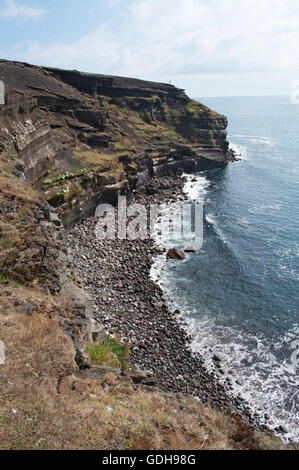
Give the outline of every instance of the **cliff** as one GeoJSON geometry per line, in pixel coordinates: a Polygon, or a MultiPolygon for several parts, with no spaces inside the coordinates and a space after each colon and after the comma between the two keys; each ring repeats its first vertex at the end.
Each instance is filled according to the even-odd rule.
{"type": "MultiPolygon", "coordinates": [[[[97,245],[90,229],[91,218],[67,233],[65,228],[94,213],[95,206],[102,201],[115,203],[120,192],[128,194],[140,185],[138,196],[143,201],[156,197],[160,190],[176,198],[182,180],[172,178],[149,181],[153,176],[168,176],[224,166],[229,158],[226,136],[226,118],[189,99],[183,91],[169,85],[130,79],[43,68],[15,62],[0,61],[0,79],[5,83],[5,103],[0,109],[0,347],[0,402],[0,449],[245,449],[282,448],[281,442],[270,435],[259,433],[230,408],[226,395],[193,358],[185,343],[186,334],[169,314],[159,291],[148,278],[154,248],[141,242],[137,245],[97,245]],[[128,370],[120,370],[120,358],[110,351],[109,363],[95,363],[87,352],[102,345],[114,312],[120,321],[115,324],[118,333],[129,335],[134,327],[128,370]],[[96,274],[88,286],[99,295],[100,318],[86,285],[90,273],[96,274]],[[161,344],[173,364],[167,368],[164,356],[155,355],[161,344]],[[197,386],[201,402],[183,394],[192,393],[197,386]],[[142,325],[148,322],[149,334],[157,336],[150,342],[142,325]],[[151,370],[137,368],[141,355],[143,364],[151,370]],[[83,280],[77,277],[80,268],[83,280]]],[[[115,341],[117,348],[129,345],[115,341]]]]}
{"type": "Polygon", "coordinates": [[[39,67],[26,64],[0,60],[0,78],[5,84],[5,105],[0,105],[0,126],[5,142],[5,149],[11,157],[17,175],[37,189],[42,190],[47,201],[58,209],[65,225],[69,226],[94,213],[96,205],[102,201],[116,203],[118,194],[126,194],[152,177],[211,169],[225,165],[228,159],[228,143],[226,139],[227,118],[190,99],[183,91],[172,85],[118,77],[39,67]]]}
{"type": "MultiPolygon", "coordinates": [[[[40,194],[12,173],[13,167],[11,157],[0,146],[0,343],[4,345],[5,359],[0,355],[0,450],[47,449],[139,450],[252,449],[284,449],[280,440],[268,434],[258,433],[236,413],[223,413],[212,399],[205,403],[181,393],[166,392],[155,386],[156,382],[150,370],[129,370],[122,374],[114,357],[112,366],[91,364],[85,352],[85,346],[95,347],[105,332],[98,322],[90,298],[78,287],[82,284],[74,272],[74,265],[78,268],[78,260],[74,259],[62,225],[54,208],[40,198],[40,194]]],[[[157,344],[166,345],[169,357],[174,363],[167,371],[168,379],[175,383],[174,391],[183,383],[177,373],[177,364],[193,363],[182,341],[173,353],[173,344],[182,339],[173,319],[169,318],[156,292],[140,272],[140,267],[150,266],[151,251],[145,246],[133,247],[121,255],[132,258],[121,262],[123,269],[119,269],[120,251],[115,247],[94,245],[96,262],[88,272],[100,273],[94,288],[101,297],[101,306],[105,305],[110,318],[115,306],[108,303],[103,283],[112,297],[117,290],[116,303],[122,297],[128,301],[129,287],[134,298],[128,302],[120,316],[120,322],[137,332],[147,322],[153,336],[157,310],[153,307],[156,302],[163,322],[159,337],[155,337],[151,347],[144,343],[145,351],[155,348],[157,344]],[[145,310],[144,296],[153,301],[152,312],[145,310]],[[135,306],[136,295],[141,301],[135,306]],[[121,278],[123,286],[116,282],[121,278]]],[[[80,225],[74,228],[73,239],[78,241],[88,266],[93,259],[90,255],[94,240],[90,231],[80,225]],[[88,233],[92,241],[84,239],[88,233]]],[[[136,358],[136,343],[129,358],[133,365],[136,358]]],[[[155,369],[157,365],[153,359],[150,369],[155,369]]],[[[194,380],[199,369],[194,367],[194,380]]],[[[141,192],[139,197],[146,197],[146,193],[141,192]]],[[[212,384],[207,383],[208,393],[212,384]]]]}

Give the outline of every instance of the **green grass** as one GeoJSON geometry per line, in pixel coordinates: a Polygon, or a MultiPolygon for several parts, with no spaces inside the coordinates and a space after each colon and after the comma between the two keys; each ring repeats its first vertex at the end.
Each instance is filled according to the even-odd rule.
{"type": "Polygon", "coordinates": [[[87,346],[86,350],[89,356],[92,361],[98,364],[105,364],[115,366],[118,360],[122,370],[126,370],[128,367],[126,359],[127,359],[129,352],[129,345],[120,343],[114,338],[107,336],[104,342],[100,344],[95,343],[87,346]]]}
{"type": "Polygon", "coordinates": [[[220,115],[206,106],[194,100],[190,100],[184,109],[185,113],[191,115],[195,118],[198,118],[206,114],[206,115],[210,115],[211,117],[215,117],[220,116],[220,115]]]}
{"type": "Polygon", "coordinates": [[[190,100],[188,104],[186,105],[185,110],[186,111],[191,114],[194,116],[192,117],[198,117],[203,114],[204,110],[203,106],[194,100],[190,100]]]}
{"type": "Polygon", "coordinates": [[[198,119],[204,116],[211,117],[211,118],[215,117],[219,117],[220,115],[206,106],[201,103],[200,103],[195,100],[190,100],[185,106],[181,107],[172,108],[172,107],[169,109],[170,115],[176,118],[183,117],[190,117],[198,119]]]}
{"type": "Polygon", "coordinates": [[[45,176],[47,176],[54,172],[58,170],[57,166],[52,166],[51,168],[46,171],[45,176]]]}
{"type": "Polygon", "coordinates": [[[60,174],[56,176],[54,176],[50,178],[53,182],[53,183],[57,183],[60,185],[64,183],[66,181],[75,178],[76,176],[80,176],[87,172],[87,168],[81,168],[79,169],[78,169],[73,172],[67,172],[64,174],[60,174]]]}

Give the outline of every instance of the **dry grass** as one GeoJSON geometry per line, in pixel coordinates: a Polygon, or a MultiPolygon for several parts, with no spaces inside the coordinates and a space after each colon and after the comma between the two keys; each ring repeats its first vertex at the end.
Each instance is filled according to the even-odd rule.
{"type": "Polygon", "coordinates": [[[81,148],[77,147],[73,154],[74,158],[78,159],[88,168],[99,168],[97,169],[113,168],[116,162],[116,157],[114,154],[101,152],[91,149],[87,145],[85,148],[81,148]]]}
{"type": "Polygon", "coordinates": [[[239,449],[282,448],[281,440],[271,437],[257,435],[254,430],[243,423],[236,417],[225,415],[203,406],[191,398],[178,399],[175,395],[151,392],[136,388],[128,378],[119,379],[109,372],[101,381],[82,377],[78,374],[74,360],[75,353],[71,342],[59,326],[58,317],[71,315],[69,308],[57,299],[45,294],[42,290],[17,287],[9,284],[3,287],[0,296],[0,338],[6,345],[6,363],[0,367],[0,449],[193,449],[239,449]]]}
{"type": "Polygon", "coordinates": [[[124,140],[114,142],[113,145],[113,150],[117,152],[127,151],[132,152],[136,151],[135,150],[135,148],[132,144],[128,139],[122,139],[124,140]]]}
{"type": "Polygon", "coordinates": [[[30,186],[25,184],[19,179],[12,175],[13,165],[13,157],[9,157],[3,151],[0,155],[0,206],[4,207],[10,204],[16,204],[17,208],[16,211],[10,211],[1,215],[0,222],[0,264],[2,260],[17,243],[20,239],[20,235],[27,221],[31,219],[32,215],[32,204],[36,204],[38,202],[39,194],[30,186]]]}
{"type": "MultiPolygon", "coordinates": [[[[134,386],[129,378],[119,379],[110,372],[101,380],[86,378],[76,368],[73,344],[60,325],[72,317],[71,305],[56,297],[50,296],[37,286],[31,288],[17,285],[9,280],[0,284],[0,339],[5,345],[5,364],[0,366],[0,449],[193,449],[237,449],[282,448],[280,439],[257,434],[252,429],[233,416],[227,416],[201,405],[191,398],[179,399],[175,395],[146,391],[134,386]]],[[[0,236],[1,259],[17,243],[25,226],[30,227],[34,205],[38,202],[38,195],[10,174],[11,168],[7,157],[1,155],[0,181],[1,201],[5,204],[15,200],[18,204],[16,212],[6,213],[1,217],[0,236]]]]}
{"type": "Polygon", "coordinates": [[[0,155],[0,160],[1,164],[0,169],[0,191],[1,197],[8,196],[14,196],[21,200],[29,202],[38,202],[38,195],[37,191],[33,190],[29,184],[25,184],[21,180],[17,178],[12,176],[13,164],[15,157],[13,156],[9,156],[3,151],[0,155]]]}

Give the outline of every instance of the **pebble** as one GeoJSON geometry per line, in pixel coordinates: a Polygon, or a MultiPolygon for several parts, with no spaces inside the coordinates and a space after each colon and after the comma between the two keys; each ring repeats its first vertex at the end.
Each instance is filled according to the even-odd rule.
{"type": "MultiPolygon", "coordinates": [[[[118,337],[128,338],[131,343],[129,361],[132,366],[154,370],[159,388],[165,391],[196,395],[204,403],[209,400],[210,404],[223,411],[242,410],[247,406],[242,399],[228,396],[226,389],[218,380],[216,376],[205,368],[200,354],[192,352],[189,346],[189,338],[176,316],[172,314],[163,299],[163,293],[160,287],[150,279],[150,271],[153,258],[162,255],[156,248],[154,240],[149,239],[141,240],[96,239],[95,228],[98,219],[90,217],[68,231],[68,242],[73,252],[76,277],[82,281],[83,289],[91,296],[98,321],[104,323],[107,333],[116,333],[118,337]]],[[[145,204],[148,208],[151,203],[163,203],[172,199],[177,200],[182,194],[184,178],[163,177],[154,179],[135,191],[129,202],[145,204]]],[[[222,360],[215,354],[213,358],[216,363],[222,360]]],[[[222,368],[219,373],[223,374],[222,368]]]]}

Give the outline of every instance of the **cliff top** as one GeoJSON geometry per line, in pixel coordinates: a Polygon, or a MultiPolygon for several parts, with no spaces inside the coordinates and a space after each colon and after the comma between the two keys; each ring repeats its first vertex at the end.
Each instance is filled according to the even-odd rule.
{"type": "Polygon", "coordinates": [[[0,107],[0,341],[4,343],[5,360],[0,365],[0,449],[212,449],[254,449],[283,447],[279,440],[267,435],[259,434],[236,415],[228,415],[204,405],[193,398],[144,388],[119,371],[97,367],[85,370],[86,362],[82,365],[87,346],[94,345],[94,314],[91,301],[78,286],[73,258],[59,214],[66,224],[78,221],[90,214],[101,200],[108,201],[156,176],[220,167],[227,163],[226,118],[191,100],[181,91],[170,85],[45,68],[1,60],[0,77],[6,84],[6,103],[0,107]]]}
{"type": "Polygon", "coordinates": [[[71,75],[78,75],[82,77],[98,79],[108,79],[113,81],[119,86],[127,87],[128,85],[133,87],[137,86],[143,88],[158,88],[168,90],[177,88],[172,84],[161,82],[155,82],[141,79],[105,74],[101,74],[81,71],[74,69],[64,69],[53,67],[42,66],[30,64],[26,62],[6,60],[7,59],[0,59],[0,63],[8,66],[12,66],[31,69],[39,70],[43,70],[59,74],[63,73],[71,75]]]}
{"type": "Polygon", "coordinates": [[[35,188],[42,190],[50,203],[59,208],[65,223],[71,224],[92,213],[101,194],[102,200],[114,202],[119,193],[128,193],[153,176],[170,175],[216,168],[227,163],[228,143],[226,139],[227,119],[198,102],[189,99],[185,92],[172,85],[135,79],[36,66],[25,63],[0,60],[0,78],[5,84],[5,105],[0,105],[0,131],[4,132],[8,151],[15,159],[15,167],[20,177],[33,184],[35,188]],[[96,188],[92,182],[95,176],[99,182],[96,188]]]}
{"type": "Polygon", "coordinates": [[[76,70],[70,70],[32,65],[25,62],[11,61],[0,58],[0,79],[4,81],[8,89],[30,89],[35,86],[41,89],[43,85],[47,85],[49,91],[59,91],[54,86],[59,84],[53,80],[54,76],[58,77],[63,81],[77,83],[84,81],[89,85],[96,82],[98,85],[128,89],[132,89],[136,88],[160,91],[165,93],[178,92],[176,91],[184,92],[184,90],[178,89],[174,85],[131,78],[109,75],[84,72],[76,70]]]}

